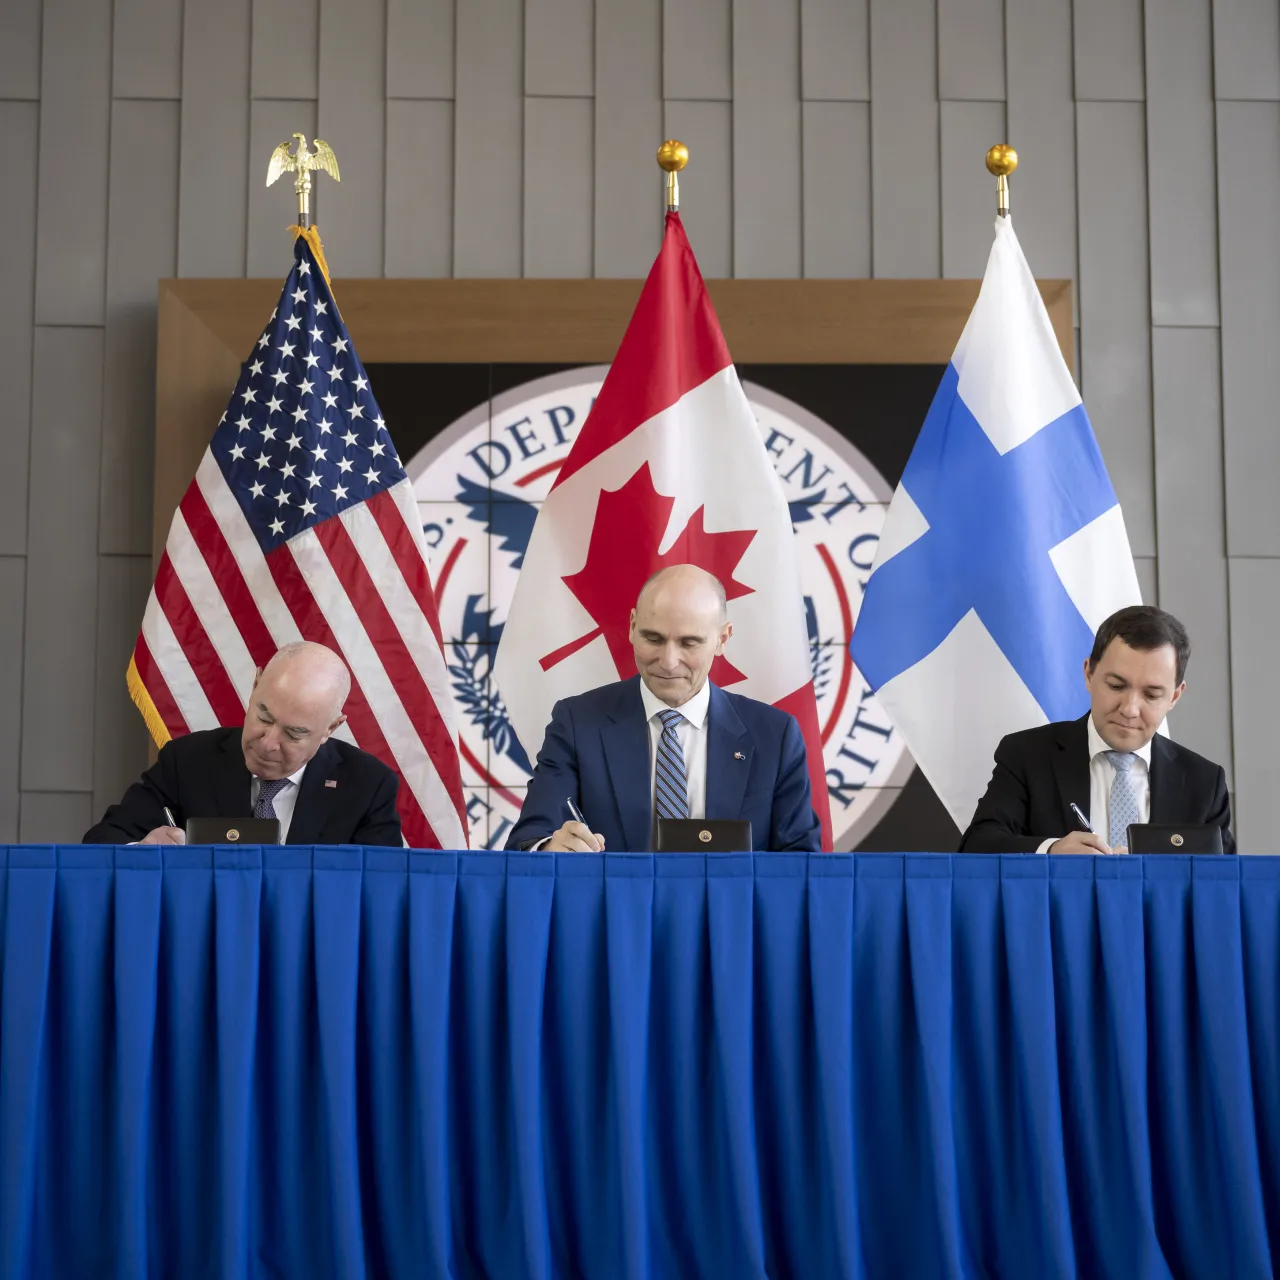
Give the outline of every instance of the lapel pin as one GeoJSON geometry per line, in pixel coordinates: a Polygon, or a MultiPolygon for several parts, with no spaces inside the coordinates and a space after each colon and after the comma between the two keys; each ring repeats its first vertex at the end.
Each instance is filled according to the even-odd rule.
{"type": "Polygon", "coordinates": [[[337,781],[333,779],[326,779],[323,785],[327,788],[337,788],[337,781]]]}
{"type": "Polygon", "coordinates": [[[740,761],[746,758],[743,752],[738,751],[734,753],[734,759],[740,761]]]}

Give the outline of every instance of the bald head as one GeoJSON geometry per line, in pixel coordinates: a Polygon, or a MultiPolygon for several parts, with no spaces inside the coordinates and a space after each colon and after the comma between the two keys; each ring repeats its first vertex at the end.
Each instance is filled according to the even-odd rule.
{"type": "Polygon", "coordinates": [[[351,678],[345,663],[335,652],[320,644],[302,641],[283,646],[258,673],[251,693],[242,736],[242,748],[249,771],[264,780],[289,777],[306,764],[325,741],[346,720],[341,710],[350,692],[351,678]]]}
{"type": "Polygon", "coordinates": [[[714,597],[719,622],[727,620],[727,600],[724,586],[717,577],[700,567],[690,564],[677,564],[665,568],[652,575],[642,586],[637,602],[637,611],[653,598],[676,599],[699,607],[714,597]]]}
{"type": "Polygon", "coordinates": [[[350,692],[351,678],[346,663],[332,650],[316,642],[298,641],[281,647],[262,670],[261,680],[271,685],[294,687],[307,690],[326,711],[330,719],[339,716],[350,692]]]}
{"type": "Polygon", "coordinates": [[[676,708],[698,693],[706,682],[711,667],[732,633],[732,624],[728,622],[725,590],[717,578],[695,565],[683,564],[671,566],[652,576],[642,588],[630,619],[630,637],[638,670],[645,684],[658,699],[676,708]]]}

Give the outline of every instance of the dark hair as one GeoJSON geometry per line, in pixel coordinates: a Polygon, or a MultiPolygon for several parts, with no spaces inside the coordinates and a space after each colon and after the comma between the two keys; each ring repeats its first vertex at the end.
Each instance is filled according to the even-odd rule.
{"type": "Polygon", "coordinates": [[[1090,671],[1094,669],[1111,642],[1117,638],[1133,649],[1150,652],[1168,645],[1174,649],[1176,657],[1176,684],[1182,684],[1191,651],[1190,641],[1185,627],[1171,614],[1151,605],[1138,605],[1124,608],[1111,615],[1098,627],[1089,661],[1090,671]]]}

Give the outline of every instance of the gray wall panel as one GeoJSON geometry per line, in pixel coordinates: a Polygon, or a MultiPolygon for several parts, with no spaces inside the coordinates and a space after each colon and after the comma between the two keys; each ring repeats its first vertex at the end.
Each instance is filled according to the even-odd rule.
{"type": "Polygon", "coordinates": [[[150,554],[155,404],[156,281],[175,274],[179,150],[179,104],[165,101],[116,101],[112,118],[112,157],[108,251],[106,355],[103,385],[104,406],[98,550],[105,553],[150,554]]]}
{"type": "Polygon", "coordinates": [[[1179,5],[1152,5],[1147,15],[1146,36],[1148,77],[1147,122],[1153,323],[1160,325],[1216,325],[1219,321],[1214,119],[1211,53],[1210,0],[1187,0],[1179,5]]]}
{"type": "Polygon", "coordinates": [[[1217,121],[1223,371],[1223,402],[1227,505],[1228,550],[1231,555],[1280,555],[1280,503],[1275,502],[1275,482],[1280,473],[1280,412],[1275,401],[1273,369],[1280,346],[1280,255],[1277,251],[1277,229],[1280,225],[1280,105],[1269,103],[1220,103],[1217,121]]]}
{"type": "MultiPolygon", "coordinates": [[[[183,100],[180,169],[179,244],[179,275],[199,277],[240,277],[245,272],[249,126],[250,0],[185,0],[183,40],[183,100]]],[[[265,176],[269,154],[263,154],[253,169],[265,176]]]]}
{"type": "Polygon", "coordinates": [[[1004,0],[938,0],[938,95],[940,99],[1003,101],[1005,94],[1004,0]]]}
{"type": "Polygon", "coordinates": [[[112,72],[114,97],[121,98],[179,99],[182,93],[182,20],[183,0],[114,0],[114,28],[112,72]]]}
{"type": "MultiPolygon", "coordinates": [[[[294,142],[290,135],[295,131],[304,132],[309,141],[316,135],[317,104],[313,101],[288,101],[257,99],[252,102],[248,159],[247,276],[282,279],[291,268],[292,240],[286,228],[297,222],[297,202],[293,189],[294,175],[285,173],[269,188],[264,184],[272,151],[281,142],[294,142]]],[[[355,274],[337,266],[340,259],[330,251],[329,227],[313,212],[325,242],[327,261],[337,274],[355,274]]],[[[333,181],[327,174],[313,176],[312,209],[316,210],[320,203],[315,188],[321,187],[320,197],[327,195],[322,186],[333,181]]],[[[342,152],[337,153],[340,172],[345,161],[342,152]]]]}
{"type": "Polygon", "coordinates": [[[802,267],[801,155],[802,151],[799,64],[799,0],[735,0],[733,55],[734,77],[733,127],[734,225],[734,267],[737,277],[799,277],[802,267]]]}
{"type": "Polygon", "coordinates": [[[868,0],[801,0],[801,59],[802,95],[806,100],[867,101],[870,97],[868,0]]]}
{"type": "Polygon", "coordinates": [[[87,638],[96,635],[98,502],[103,334],[101,328],[40,328],[36,330],[33,370],[33,434],[42,444],[31,456],[23,679],[21,784],[23,790],[92,790],[93,718],[95,657],[87,638]]]}
{"type": "Polygon", "coordinates": [[[146,767],[149,737],[144,723],[127,690],[125,675],[135,644],[152,582],[151,556],[102,556],[98,563],[98,614],[94,717],[93,821],[101,816],[108,804],[118,802],[124,791],[146,767]]]}
{"type": "Polygon", "coordinates": [[[416,100],[387,102],[387,152],[396,159],[387,169],[385,273],[388,277],[449,277],[452,270],[453,175],[453,103],[448,101],[416,100]]]}
{"type": "Polygon", "coordinates": [[[1274,0],[1213,0],[1213,44],[1215,68],[1215,92],[1218,99],[1280,100],[1280,8],[1274,0]]]}
{"type": "Polygon", "coordinates": [[[594,274],[599,277],[638,277],[646,274],[657,251],[662,231],[662,175],[653,158],[663,137],[662,76],[662,0],[597,0],[595,17],[596,39],[596,83],[609,88],[594,98],[594,274]]]}
{"type": "MultiPolygon", "coordinates": [[[[1143,0],[1074,0],[1073,15],[1075,78],[1075,96],[1077,100],[1124,100],[1141,101],[1144,97],[1144,23],[1143,0]]],[[[1147,19],[1158,18],[1165,6],[1153,5],[1148,8],[1147,19]]]]}
{"type": "Polygon", "coordinates": [[[591,97],[595,92],[594,69],[595,45],[593,0],[526,0],[524,18],[525,40],[525,68],[524,91],[529,96],[591,97]]]}
{"type": "Polygon", "coordinates": [[[668,99],[711,100],[729,100],[732,96],[732,0],[663,0],[663,94],[668,99]]]}
{"type": "Polygon", "coordinates": [[[0,99],[35,100],[40,98],[41,0],[6,0],[0,7],[0,99]]]}
{"type": "Polygon", "coordinates": [[[689,164],[681,176],[681,218],[704,278],[733,276],[732,118],[729,103],[666,101],[664,137],[683,140],[691,150],[689,164]]]}
{"type": "Polygon", "coordinates": [[[111,0],[45,0],[42,47],[42,87],[39,153],[36,283],[36,323],[87,325],[102,324],[105,280],[107,185],[111,79],[111,0]]]}
{"type": "Polygon", "coordinates": [[[387,0],[387,92],[389,98],[452,98],[454,94],[454,69],[455,33],[454,0],[387,0]]]}
{"type": "Polygon", "coordinates": [[[297,99],[314,99],[318,97],[318,75],[320,8],[319,0],[252,0],[252,37],[250,90],[252,98],[297,99]]]}
{"type": "Polygon", "coordinates": [[[1001,102],[941,102],[942,275],[952,278],[981,278],[993,244],[996,213],[996,181],[985,167],[985,153],[990,146],[1005,135],[1005,105],[1001,102]]]}
{"type": "Polygon", "coordinates": [[[1070,0],[1007,0],[1006,17],[1008,140],[1019,152],[1020,166],[1012,180],[1011,205],[1020,240],[1032,270],[1038,278],[1077,278],[1076,179],[1077,155],[1074,134],[1071,13],[1070,0]]]}
{"type": "Polygon", "coordinates": [[[1175,712],[1172,727],[1177,740],[1224,765],[1231,780],[1230,666],[1223,498],[1218,330],[1213,328],[1155,328],[1152,335],[1158,552],[1161,605],[1183,620],[1190,631],[1194,652],[1186,695],[1175,712]]]}
{"type": "Polygon", "coordinates": [[[18,830],[20,773],[19,766],[24,630],[25,576],[26,561],[22,556],[2,556],[0,560],[0,597],[6,605],[0,616],[0,698],[9,710],[6,720],[9,730],[0,735],[0,843],[16,840],[18,830]]]}
{"type": "Polygon", "coordinates": [[[1280,793],[1275,780],[1275,726],[1280,720],[1280,677],[1276,661],[1276,637],[1280,632],[1280,559],[1232,558],[1229,563],[1234,767],[1235,830],[1242,850],[1248,853],[1280,854],[1280,793]]]}
{"type": "Polygon", "coordinates": [[[869,277],[871,273],[871,213],[870,108],[868,103],[814,101],[803,104],[803,265],[805,277],[869,277]]]}
{"type": "Polygon", "coordinates": [[[6,176],[0,185],[0,291],[0,386],[4,386],[6,407],[0,415],[0,444],[6,464],[0,471],[0,554],[22,554],[26,546],[28,452],[30,435],[31,377],[35,277],[36,197],[39,109],[36,103],[0,101],[0,172],[6,176]]]}
{"type": "Polygon", "coordinates": [[[456,15],[458,76],[456,86],[455,135],[454,275],[506,277],[521,275],[523,160],[523,67],[522,6],[519,0],[460,0],[456,15]]]}
{"type": "Polygon", "coordinates": [[[21,843],[52,843],[77,844],[94,819],[91,812],[92,795],[84,792],[27,792],[22,795],[18,838],[21,843]]]}
{"type": "Polygon", "coordinates": [[[1160,604],[1156,561],[1154,557],[1147,557],[1135,556],[1134,560],[1142,601],[1147,604],[1160,604]]]}
{"type": "MultiPolygon", "coordinates": [[[[1107,183],[1083,182],[1080,192],[1080,312],[1084,378],[1082,388],[1085,404],[1120,501],[1134,554],[1151,556],[1155,551],[1149,288],[1146,245],[1145,124],[1141,103],[1082,103],[1078,105],[1080,155],[1092,156],[1104,149],[1112,162],[1107,183]]],[[[1032,270],[1041,273],[1031,257],[1032,270]]]]}
{"type": "Polygon", "coordinates": [[[941,272],[939,148],[939,115],[937,97],[936,23],[933,0],[871,0],[870,29],[872,99],[873,271],[877,277],[937,277],[941,272]]]}
{"type": "Polygon", "coordinates": [[[314,216],[321,228],[331,271],[338,277],[377,277],[383,269],[384,258],[386,138],[385,73],[386,45],[385,0],[320,0],[320,38],[318,134],[334,148],[342,178],[340,185],[323,175],[314,216]]]}
{"type": "Polygon", "coordinates": [[[574,278],[591,277],[593,258],[593,104],[589,98],[527,98],[525,106],[525,184],[523,246],[524,275],[528,277],[574,278]]]}

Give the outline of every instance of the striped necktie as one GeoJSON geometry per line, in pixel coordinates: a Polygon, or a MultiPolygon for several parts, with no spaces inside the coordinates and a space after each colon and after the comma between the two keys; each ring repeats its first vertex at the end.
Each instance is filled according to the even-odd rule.
{"type": "Polygon", "coordinates": [[[689,814],[688,788],[684,757],[676,729],[684,717],[677,709],[668,709],[659,713],[662,729],[656,756],[654,801],[656,815],[660,818],[687,818],[689,814]]]}

